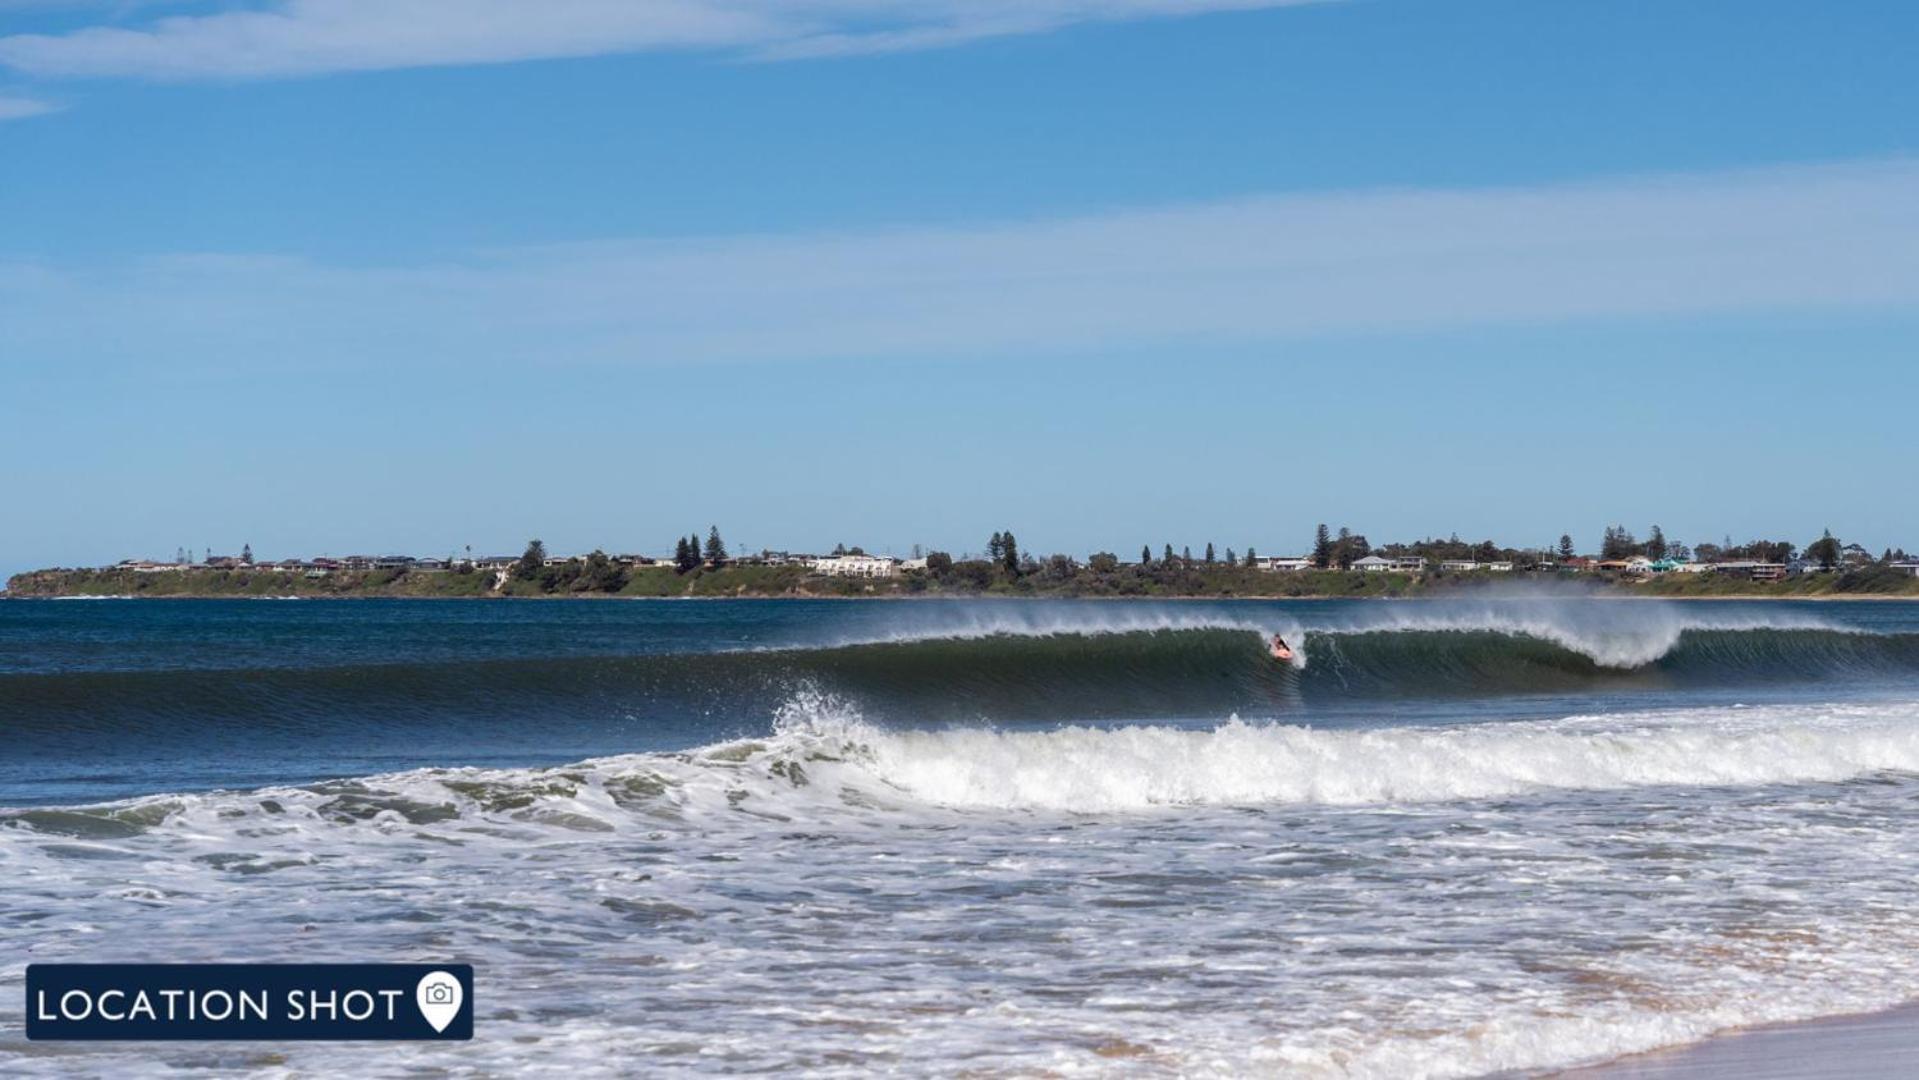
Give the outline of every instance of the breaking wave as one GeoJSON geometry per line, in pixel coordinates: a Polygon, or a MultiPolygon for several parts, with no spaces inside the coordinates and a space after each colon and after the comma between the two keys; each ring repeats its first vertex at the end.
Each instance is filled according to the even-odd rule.
{"type": "Polygon", "coordinates": [[[1619,603],[1589,605],[1575,620],[1546,612],[1434,611],[1282,627],[1198,616],[1156,628],[1133,621],[945,627],[875,641],[727,652],[255,669],[85,672],[0,676],[0,723],[17,738],[55,740],[92,732],[176,738],[241,729],[252,735],[396,731],[525,726],[531,716],[553,733],[635,716],[657,725],[697,719],[710,734],[715,717],[750,731],[801,688],[817,688],[856,703],[870,719],[897,725],[997,722],[1210,719],[1231,715],[1276,716],[1354,698],[1385,700],[1667,687],[1743,686],[1759,682],[1908,681],[1919,674],[1919,635],[1863,633],[1810,620],[1691,618],[1619,603]],[[1276,631],[1301,648],[1291,666],[1270,660],[1264,639],[1276,631]]]}
{"type": "Polygon", "coordinates": [[[786,704],[772,737],[723,742],[684,752],[626,755],[548,769],[438,768],[247,793],[160,796],[94,807],[12,811],[0,820],[41,830],[104,838],[140,832],[192,807],[212,820],[299,813],[347,824],[384,820],[417,826],[498,817],[588,831],[616,831],[627,824],[746,815],[812,823],[916,810],[1108,813],[1188,806],[1369,805],[1502,798],[1555,790],[1605,790],[1646,786],[1729,787],[1840,781],[1884,773],[1919,773],[1919,703],[1670,710],[1513,723],[1339,731],[1234,720],[1203,730],[1159,726],[1067,727],[1041,732],[965,729],[897,731],[869,724],[844,701],[809,693],[786,704]]]}

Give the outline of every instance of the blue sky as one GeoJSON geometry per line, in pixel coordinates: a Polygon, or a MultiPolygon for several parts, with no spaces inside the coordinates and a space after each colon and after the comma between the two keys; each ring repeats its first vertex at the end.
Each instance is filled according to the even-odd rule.
{"type": "Polygon", "coordinates": [[[1144,542],[1299,550],[1322,519],[1386,539],[1449,534],[1542,544],[1569,530],[1587,547],[1614,520],[1686,540],[1818,534],[1919,549],[1919,512],[1907,489],[1919,324],[1919,4],[1738,2],[1549,4],[1487,1],[857,0],[116,2],[0,0],[0,443],[7,493],[0,571],[250,543],[263,554],[514,549],[535,534],[557,549],[655,550],[709,523],[753,547],[975,548],[1008,526],[1032,549],[1137,551],[1144,542]]]}

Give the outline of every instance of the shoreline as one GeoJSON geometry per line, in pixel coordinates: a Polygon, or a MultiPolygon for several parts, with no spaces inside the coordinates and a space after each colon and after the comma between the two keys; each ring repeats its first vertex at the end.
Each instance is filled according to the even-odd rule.
{"type": "Polygon", "coordinates": [[[1919,1058],[1919,1001],[1908,1001],[1882,1010],[1733,1028],[1694,1042],[1633,1054],[1597,1064],[1535,1074],[1555,1080],[1746,1080],[1898,1080],[1912,1075],[1919,1058]]]}

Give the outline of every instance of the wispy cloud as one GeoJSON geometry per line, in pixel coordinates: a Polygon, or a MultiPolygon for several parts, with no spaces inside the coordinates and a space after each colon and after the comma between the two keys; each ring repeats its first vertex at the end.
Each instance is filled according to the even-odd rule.
{"type": "Polygon", "coordinates": [[[36,116],[58,111],[62,107],[52,102],[33,98],[13,96],[0,96],[0,122],[36,116]]]}
{"type": "Polygon", "coordinates": [[[1030,356],[1123,346],[1261,342],[1299,337],[1598,318],[1741,311],[1919,305],[1919,162],[1896,160],[1514,189],[1388,191],[1280,196],[971,228],[915,228],[839,234],[612,242],[504,251],[409,266],[339,266],[289,256],[191,255],[82,267],[46,261],[0,262],[0,352],[66,366],[135,358],[240,367],[539,363],[639,364],[838,357],[1030,356]]]}
{"type": "Polygon", "coordinates": [[[490,63],[660,50],[705,49],[772,58],[930,48],[985,38],[1047,31],[1077,23],[1143,19],[1300,4],[1315,0],[915,0],[548,0],[280,0],[264,8],[164,17],[136,26],[98,25],[60,34],[21,34],[0,38],[0,63],[26,74],[51,77],[96,76],[165,79],[246,79],[421,66],[490,63]]]}

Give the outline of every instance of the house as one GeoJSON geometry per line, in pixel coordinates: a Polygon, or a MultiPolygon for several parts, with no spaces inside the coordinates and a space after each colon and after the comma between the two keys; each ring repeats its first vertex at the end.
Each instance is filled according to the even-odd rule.
{"type": "Polygon", "coordinates": [[[400,555],[387,555],[372,559],[372,569],[407,569],[417,562],[413,557],[400,555]]]}
{"type": "Polygon", "coordinates": [[[904,572],[918,571],[925,572],[928,568],[928,559],[922,556],[903,560],[899,565],[900,570],[904,572]]]}
{"type": "Polygon", "coordinates": [[[1559,560],[1558,568],[1563,571],[1575,573],[1592,571],[1598,568],[1598,562],[1590,557],[1574,556],[1559,560]]]}
{"type": "Polygon", "coordinates": [[[1426,558],[1418,556],[1404,556],[1389,558],[1376,555],[1370,555],[1353,562],[1350,568],[1366,572],[1420,573],[1426,568],[1426,558]]]}
{"type": "Polygon", "coordinates": [[[1512,572],[1514,569],[1514,562],[1503,560],[1497,560],[1482,564],[1480,568],[1492,572],[1503,573],[1512,572]]]}
{"type": "Polygon", "coordinates": [[[413,564],[413,568],[424,571],[446,571],[451,564],[450,560],[443,560],[430,557],[419,559],[413,564]]]}
{"type": "Polygon", "coordinates": [[[499,555],[501,556],[486,556],[476,557],[470,560],[472,566],[477,569],[484,570],[498,570],[509,569],[518,562],[519,556],[499,555]]]}
{"type": "Polygon", "coordinates": [[[1908,576],[1919,577],[1919,560],[1908,559],[1890,563],[1890,568],[1908,576]]]}
{"type": "Polygon", "coordinates": [[[1776,581],[1784,579],[1787,573],[1786,563],[1747,560],[1721,561],[1712,565],[1713,572],[1720,573],[1756,581],[1776,581]]]}
{"type": "Polygon", "coordinates": [[[1480,564],[1473,560],[1443,560],[1440,564],[1440,570],[1450,572],[1470,572],[1480,569],[1480,564]]]}
{"type": "Polygon", "coordinates": [[[831,576],[869,577],[890,577],[898,572],[899,561],[890,557],[875,556],[863,554],[844,554],[818,558],[812,562],[812,570],[831,576]]]}
{"type": "Polygon", "coordinates": [[[1312,569],[1315,565],[1310,558],[1302,556],[1289,556],[1285,557],[1255,557],[1255,567],[1263,571],[1272,572],[1294,572],[1312,569]]]}
{"type": "Polygon", "coordinates": [[[128,570],[137,573],[151,573],[175,571],[180,571],[186,569],[184,565],[176,563],[161,563],[148,560],[128,559],[118,564],[117,569],[128,570]]]}

